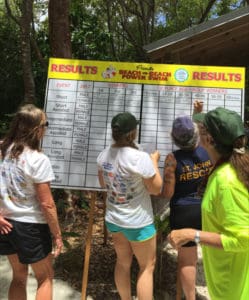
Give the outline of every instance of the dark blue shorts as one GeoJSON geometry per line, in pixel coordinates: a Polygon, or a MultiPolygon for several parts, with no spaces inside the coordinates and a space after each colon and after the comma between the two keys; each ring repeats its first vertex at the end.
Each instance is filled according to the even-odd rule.
{"type": "MultiPolygon", "coordinates": [[[[171,230],[176,229],[189,228],[193,228],[199,230],[201,230],[201,205],[199,202],[198,204],[184,205],[172,205],[170,208],[170,226],[171,230]]],[[[195,242],[191,241],[183,245],[183,247],[187,247],[196,246],[195,242]]]]}
{"type": "Polygon", "coordinates": [[[49,228],[47,224],[28,223],[24,222],[19,222],[12,220],[7,219],[13,226],[12,230],[10,233],[2,235],[0,233],[0,255],[6,255],[17,254],[20,262],[24,264],[31,264],[39,261],[45,258],[52,250],[52,240],[49,228]]]}

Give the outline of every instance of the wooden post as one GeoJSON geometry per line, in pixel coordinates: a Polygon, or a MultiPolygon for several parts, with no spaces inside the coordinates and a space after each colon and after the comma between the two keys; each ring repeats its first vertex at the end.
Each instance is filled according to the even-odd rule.
{"type": "MultiPolygon", "coordinates": [[[[106,207],[106,203],[107,193],[105,192],[103,192],[103,198],[104,204],[103,209],[104,207],[103,212],[103,217],[105,218],[106,207]]],[[[103,227],[104,233],[104,239],[103,244],[106,245],[107,243],[107,235],[108,237],[107,229],[105,225],[105,219],[104,222],[104,227],[103,225],[104,229],[103,227]]]]}
{"type": "Polygon", "coordinates": [[[86,300],[86,294],[88,279],[89,264],[90,258],[91,243],[92,237],[92,232],[94,216],[95,202],[96,202],[97,194],[96,192],[92,192],[91,195],[90,200],[90,204],[89,219],[88,230],[85,244],[85,248],[84,267],[82,281],[82,293],[81,300],[86,300]]]}

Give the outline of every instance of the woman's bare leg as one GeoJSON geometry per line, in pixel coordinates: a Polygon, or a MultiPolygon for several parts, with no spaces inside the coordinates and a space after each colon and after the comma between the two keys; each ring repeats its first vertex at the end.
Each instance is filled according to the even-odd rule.
{"type": "Polygon", "coordinates": [[[130,243],[125,237],[122,233],[113,233],[112,236],[115,250],[117,257],[114,274],[115,282],[118,291],[121,298],[121,300],[131,300],[131,283],[130,272],[133,254],[131,248],[130,243]]]}
{"type": "Polygon", "coordinates": [[[54,273],[52,265],[52,256],[50,253],[47,257],[38,262],[31,264],[31,266],[33,270],[38,284],[36,296],[36,300],[52,300],[53,294],[53,284],[52,286],[54,273]]]}
{"type": "Polygon", "coordinates": [[[153,300],[153,274],[155,266],[156,258],[156,235],[150,239],[143,242],[131,242],[133,252],[137,259],[140,268],[138,276],[137,285],[137,296],[139,300],[153,300]]]}
{"type": "Polygon", "coordinates": [[[196,266],[198,257],[197,256],[197,248],[198,247],[195,246],[191,247],[181,247],[178,252],[178,264],[180,279],[182,287],[186,300],[195,300],[196,298],[195,294],[196,274],[196,266]]]}
{"type": "Polygon", "coordinates": [[[8,295],[8,299],[11,300],[26,300],[27,298],[26,287],[27,283],[28,269],[28,265],[20,263],[17,254],[12,254],[14,255],[8,255],[8,259],[12,268],[12,272],[13,272],[12,276],[12,280],[9,288],[8,295]]]}

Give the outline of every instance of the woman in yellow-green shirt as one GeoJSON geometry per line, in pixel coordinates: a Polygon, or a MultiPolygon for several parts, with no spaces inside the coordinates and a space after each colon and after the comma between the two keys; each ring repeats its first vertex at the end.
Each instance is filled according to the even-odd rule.
{"type": "Polygon", "coordinates": [[[200,242],[202,247],[204,268],[206,280],[210,296],[212,300],[249,300],[249,154],[246,148],[246,138],[243,124],[241,118],[236,112],[221,108],[217,108],[205,114],[201,113],[194,115],[194,120],[199,123],[200,137],[202,146],[206,149],[212,161],[214,168],[209,176],[202,204],[202,231],[198,231],[190,228],[172,231],[169,235],[168,238],[172,245],[177,248],[189,241],[200,242]]]}

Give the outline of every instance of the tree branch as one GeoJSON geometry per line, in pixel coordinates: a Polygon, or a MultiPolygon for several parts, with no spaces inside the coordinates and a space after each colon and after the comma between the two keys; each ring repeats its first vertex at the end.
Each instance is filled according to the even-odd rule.
{"type": "Polygon", "coordinates": [[[198,23],[199,24],[205,21],[206,18],[212,7],[216,1],[217,0],[210,0],[208,3],[208,4],[198,23]]]}
{"type": "Polygon", "coordinates": [[[13,14],[10,7],[9,2],[8,0],[5,0],[5,5],[7,12],[8,16],[13,20],[14,20],[14,22],[18,24],[19,27],[21,27],[21,23],[20,22],[13,14]]]}

